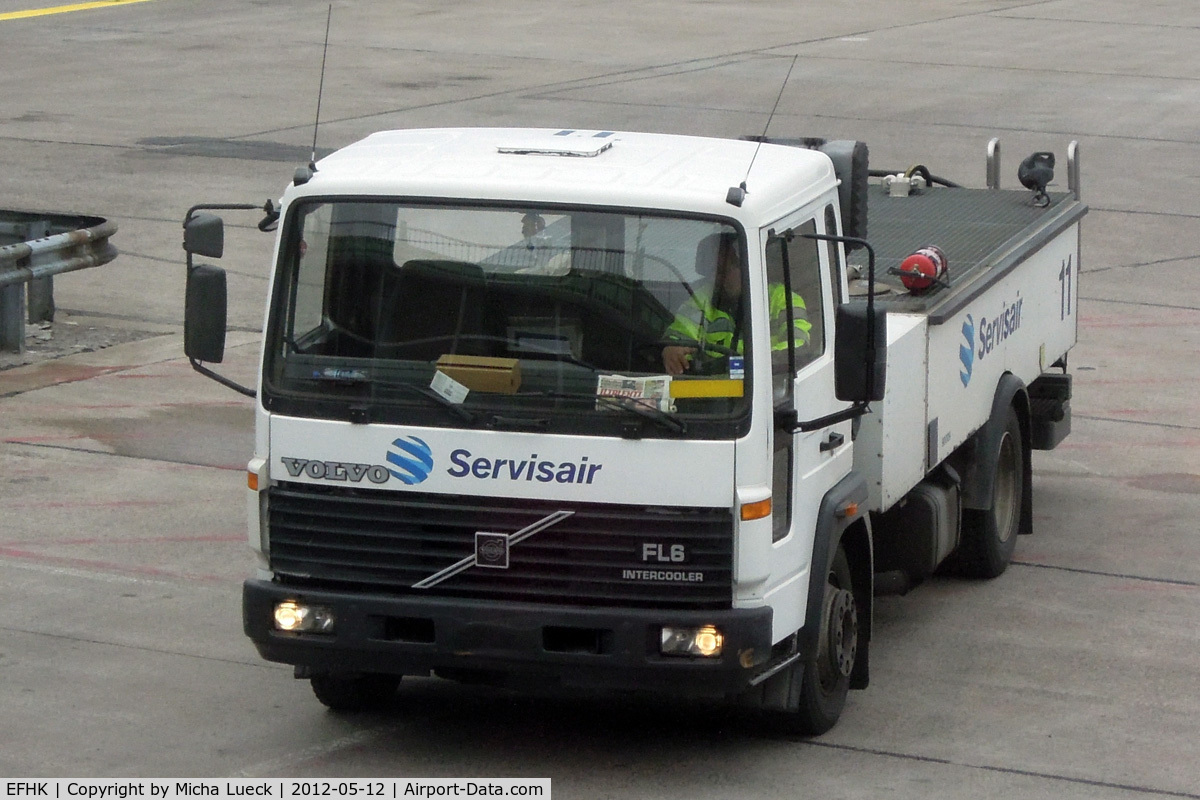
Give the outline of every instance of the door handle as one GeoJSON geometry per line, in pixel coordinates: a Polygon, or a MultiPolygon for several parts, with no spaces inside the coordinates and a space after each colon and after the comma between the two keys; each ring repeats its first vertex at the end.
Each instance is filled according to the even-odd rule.
{"type": "Polygon", "coordinates": [[[832,451],[839,447],[844,443],[845,439],[844,435],[832,431],[820,445],[820,451],[825,452],[832,451]]]}

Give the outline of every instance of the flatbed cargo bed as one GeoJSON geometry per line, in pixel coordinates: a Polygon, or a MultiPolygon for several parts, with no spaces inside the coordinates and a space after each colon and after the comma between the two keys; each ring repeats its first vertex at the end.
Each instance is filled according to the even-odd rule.
{"type": "MultiPolygon", "coordinates": [[[[889,197],[883,185],[872,185],[869,190],[869,215],[868,240],[876,250],[876,281],[888,289],[875,297],[891,312],[927,314],[932,325],[943,323],[1015,267],[1023,259],[1043,246],[1086,213],[1086,208],[1071,192],[1051,193],[1048,207],[1034,207],[1030,191],[931,187],[904,198],[889,197]],[[945,254],[948,265],[948,288],[936,288],[922,295],[910,294],[889,270],[898,268],[905,258],[920,248],[936,244],[945,254]]],[[[849,255],[849,264],[861,266],[864,279],[868,257],[864,249],[849,255]]]]}

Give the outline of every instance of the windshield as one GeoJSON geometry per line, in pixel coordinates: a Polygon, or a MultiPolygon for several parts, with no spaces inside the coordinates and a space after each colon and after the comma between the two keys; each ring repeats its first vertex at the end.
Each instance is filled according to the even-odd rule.
{"type": "Polygon", "coordinates": [[[745,239],[731,224],[717,220],[582,209],[443,205],[339,200],[300,203],[288,217],[267,351],[264,400],[289,413],[417,424],[530,428],[604,435],[728,437],[744,429],[747,408],[743,385],[750,368],[741,312],[745,239]]]}

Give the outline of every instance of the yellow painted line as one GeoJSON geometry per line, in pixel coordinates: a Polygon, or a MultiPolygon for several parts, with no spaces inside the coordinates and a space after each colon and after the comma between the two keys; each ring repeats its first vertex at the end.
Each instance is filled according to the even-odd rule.
{"type": "Polygon", "coordinates": [[[126,5],[136,3],[149,2],[153,0],[96,0],[96,1],[36,9],[0,13],[0,21],[28,18],[95,9],[126,5]]]}

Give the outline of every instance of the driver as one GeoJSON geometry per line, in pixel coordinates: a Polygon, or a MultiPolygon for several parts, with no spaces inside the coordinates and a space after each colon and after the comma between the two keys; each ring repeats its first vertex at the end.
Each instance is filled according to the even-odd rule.
{"type": "MultiPolygon", "coordinates": [[[[710,271],[703,266],[716,264],[711,286],[698,288],[677,310],[675,320],[665,331],[664,339],[690,343],[663,347],[662,358],[665,371],[671,375],[679,375],[688,370],[697,351],[696,343],[704,344],[705,356],[714,359],[743,351],[745,335],[743,327],[743,272],[735,233],[729,231],[709,236],[702,240],[697,250],[697,265],[701,274],[710,271]]],[[[768,292],[772,350],[786,350],[788,346],[786,327],[787,304],[785,287],[780,283],[768,284],[768,292]]],[[[808,343],[811,324],[804,316],[806,307],[801,296],[793,291],[792,296],[796,347],[808,343]]]]}

